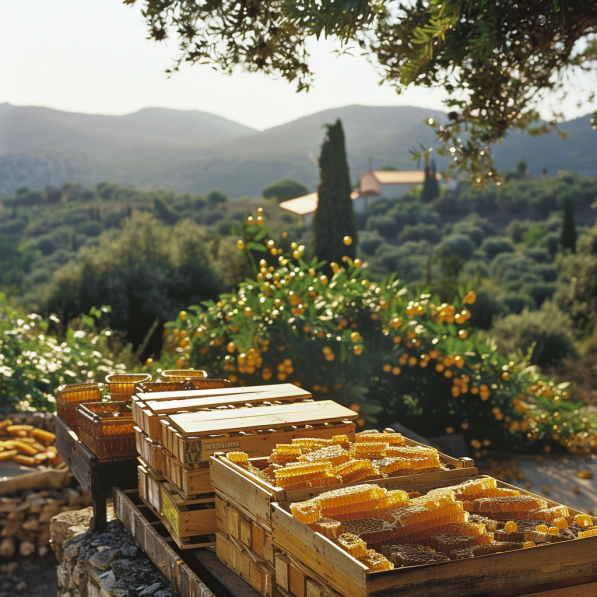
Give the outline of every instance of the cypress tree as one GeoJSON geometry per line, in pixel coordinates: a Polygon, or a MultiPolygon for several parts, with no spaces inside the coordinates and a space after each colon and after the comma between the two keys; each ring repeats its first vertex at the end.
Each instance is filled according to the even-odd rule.
{"type": "Polygon", "coordinates": [[[424,169],[425,175],[421,199],[424,202],[430,202],[439,196],[439,187],[436,176],[435,162],[432,162],[431,167],[427,161],[424,169]]]}
{"type": "Polygon", "coordinates": [[[564,216],[561,239],[561,244],[564,249],[569,249],[572,253],[576,253],[576,238],[577,238],[575,226],[575,222],[571,198],[567,197],[564,204],[564,216]]]}
{"type": "Polygon", "coordinates": [[[327,262],[327,273],[331,272],[330,263],[335,262],[341,265],[343,256],[347,256],[352,259],[356,258],[357,242],[357,226],[351,198],[351,188],[345,146],[345,139],[341,121],[337,120],[335,124],[326,124],[327,132],[322,145],[319,159],[320,183],[318,190],[318,202],[314,220],[314,253],[318,259],[327,262]],[[344,237],[351,237],[352,243],[347,245],[344,241],[344,237]]]}

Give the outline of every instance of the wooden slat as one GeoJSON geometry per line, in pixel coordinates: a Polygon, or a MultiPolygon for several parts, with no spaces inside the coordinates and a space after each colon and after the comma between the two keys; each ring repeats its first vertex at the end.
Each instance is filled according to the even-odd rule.
{"type": "Polygon", "coordinates": [[[104,498],[112,495],[112,488],[116,486],[126,489],[135,489],[137,485],[137,460],[136,455],[130,457],[101,460],[94,454],[80,441],[78,437],[58,415],[54,416],[56,432],[56,446],[60,455],[83,488],[94,498],[104,498]]]}
{"type": "Polygon", "coordinates": [[[175,392],[138,393],[137,396],[141,401],[171,400],[175,398],[194,398],[220,396],[229,396],[261,392],[270,393],[278,392],[282,395],[295,395],[298,397],[308,398],[312,396],[308,391],[298,388],[292,384],[271,384],[273,385],[251,386],[232,388],[181,391],[175,392]]]}
{"type": "Polygon", "coordinates": [[[591,582],[585,584],[573,586],[568,586],[539,592],[535,592],[524,594],[524,597],[597,597],[597,582],[591,582]]]}
{"type": "Polygon", "coordinates": [[[335,435],[345,435],[354,442],[355,430],[355,424],[351,422],[343,422],[312,426],[291,427],[291,430],[279,429],[247,434],[240,434],[201,438],[183,437],[165,420],[162,424],[163,442],[166,448],[183,463],[192,464],[208,461],[210,457],[217,452],[240,451],[246,452],[250,457],[255,457],[270,454],[277,444],[284,443],[290,443],[294,438],[317,437],[330,439],[335,435]]]}
{"type": "Polygon", "coordinates": [[[274,547],[279,548],[284,552],[295,557],[305,565],[319,573],[326,583],[342,594],[357,597],[364,597],[367,593],[366,567],[354,558],[321,535],[315,533],[306,525],[294,518],[278,504],[272,504],[272,520],[274,547]]]}
{"type": "Polygon", "coordinates": [[[286,394],[282,394],[277,392],[257,392],[230,396],[208,397],[196,398],[190,397],[184,400],[176,399],[155,401],[147,399],[144,403],[149,410],[156,415],[177,413],[183,411],[190,411],[202,409],[217,408],[248,404],[253,404],[271,401],[272,402],[283,402],[301,400],[310,400],[310,395],[304,395],[304,393],[290,392],[286,394]]]}
{"type": "Polygon", "coordinates": [[[184,436],[201,435],[258,429],[305,424],[314,424],[320,422],[332,422],[356,419],[359,414],[330,400],[326,401],[298,403],[290,405],[256,407],[244,409],[241,416],[237,410],[213,411],[174,415],[167,417],[173,426],[184,436]]]}
{"type": "MultiPolygon", "coordinates": [[[[409,597],[460,597],[471,596],[514,597],[520,595],[534,595],[540,597],[548,590],[559,590],[563,584],[581,584],[597,579],[597,537],[548,544],[533,549],[519,550],[479,557],[472,560],[458,560],[445,563],[402,568],[391,571],[369,573],[365,574],[365,584],[351,588],[354,594],[409,597]]],[[[292,517],[285,504],[272,504],[272,519],[274,546],[296,559],[312,571],[316,580],[322,580],[344,595],[350,580],[357,582],[360,569],[345,552],[292,517]]],[[[455,480],[444,480],[440,482],[416,484],[411,489],[423,492],[435,487],[451,485],[455,480]]],[[[553,593],[554,597],[576,596],[576,588],[568,587],[569,592],[553,593]]],[[[498,487],[512,487],[499,481],[498,487]]],[[[518,489],[524,495],[534,495],[529,492],[518,489]]],[[[549,505],[557,504],[548,500],[549,505]]]]}

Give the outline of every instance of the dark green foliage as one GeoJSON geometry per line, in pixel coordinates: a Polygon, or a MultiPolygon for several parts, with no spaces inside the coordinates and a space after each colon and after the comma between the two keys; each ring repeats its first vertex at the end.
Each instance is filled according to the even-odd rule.
{"type": "Polygon", "coordinates": [[[58,312],[67,321],[89,311],[94,305],[107,304],[111,305],[110,326],[126,333],[126,339],[138,348],[155,320],[160,324],[148,344],[148,352],[158,354],[161,344],[161,325],[189,305],[216,298],[223,289],[212,270],[201,229],[189,221],[179,223],[174,230],[160,224],[147,214],[135,214],[131,220],[127,220],[120,236],[116,238],[109,234],[102,235],[100,246],[93,249],[83,248],[75,260],[57,271],[41,301],[44,312],[58,312]]]}
{"type": "Polygon", "coordinates": [[[421,197],[421,201],[428,203],[439,197],[439,186],[436,175],[435,163],[433,161],[430,165],[426,163],[424,169],[425,175],[421,197]]]}
{"type": "Polygon", "coordinates": [[[296,181],[289,179],[285,179],[275,183],[274,183],[264,188],[261,195],[265,198],[275,199],[278,203],[302,196],[308,193],[308,188],[296,181]]]}
{"type": "Polygon", "coordinates": [[[538,311],[523,310],[521,314],[513,314],[497,320],[494,325],[491,334],[497,345],[499,351],[504,357],[513,355],[518,351],[525,353],[532,348],[531,363],[542,367],[558,365],[565,356],[576,356],[572,333],[572,320],[552,302],[546,300],[538,311]]]}
{"type": "Polygon", "coordinates": [[[577,238],[573,207],[571,199],[567,197],[564,204],[564,219],[562,228],[561,243],[563,248],[574,253],[576,252],[576,242],[577,238]]]}
{"type": "Polygon", "coordinates": [[[346,155],[344,134],[341,121],[337,120],[334,125],[326,125],[327,131],[321,150],[319,161],[320,177],[320,184],[318,190],[318,204],[314,219],[314,253],[319,259],[328,263],[335,262],[341,265],[343,256],[355,259],[358,242],[356,222],[351,197],[351,187],[346,155]],[[343,239],[346,235],[352,239],[352,243],[348,246],[344,244],[343,239]]]}
{"type": "Polygon", "coordinates": [[[361,250],[370,255],[374,254],[378,247],[384,243],[384,239],[376,229],[372,231],[364,231],[359,234],[359,245],[361,250]]]}
{"type": "Polygon", "coordinates": [[[395,238],[398,233],[400,226],[393,217],[382,215],[377,216],[370,216],[367,221],[367,230],[372,231],[376,231],[386,239],[395,238]]]}
{"type": "Polygon", "coordinates": [[[222,203],[226,203],[228,200],[227,196],[223,192],[216,190],[212,190],[207,196],[207,200],[210,204],[215,205],[222,203]]]}
{"type": "Polygon", "coordinates": [[[509,239],[497,237],[485,239],[481,245],[481,249],[486,253],[489,259],[493,259],[497,255],[501,253],[512,253],[515,249],[512,243],[509,239]]]}
{"type": "Polygon", "coordinates": [[[432,244],[436,244],[441,241],[442,236],[438,227],[433,224],[426,224],[422,222],[414,226],[406,225],[398,238],[398,242],[415,241],[424,240],[432,244]]]}
{"type": "Polygon", "coordinates": [[[482,289],[477,292],[477,299],[474,304],[470,305],[468,308],[471,313],[470,323],[474,326],[486,330],[490,329],[495,318],[506,314],[509,310],[504,303],[496,298],[495,293],[482,289]]]}
{"type": "Polygon", "coordinates": [[[470,239],[470,238],[461,234],[453,234],[443,239],[439,247],[441,254],[447,257],[452,256],[456,256],[463,261],[468,260],[472,255],[475,248],[474,244],[470,239]]]}

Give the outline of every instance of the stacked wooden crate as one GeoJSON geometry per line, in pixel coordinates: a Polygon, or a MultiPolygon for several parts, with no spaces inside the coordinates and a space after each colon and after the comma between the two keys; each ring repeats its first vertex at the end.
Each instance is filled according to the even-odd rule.
{"type": "Polygon", "coordinates": [[[140,466],[140,494],[159,516],[180,548],[191,548],[208,543],[217,530],[215,500],[209,472],[210,457],[217,452],[243,451],[253,456],[269,454],[276,444],[288,442],[293,438],[314,436],[330,438],[334,435],[354,436],[354,419],[358,414],[331,401],[313,402],[311,394],[291,384],[172,392],[138,393],[133,402],[133,414],[137,427],[137,446],[143,460],[140,466]],[[150,463],[151,459],[161,469],[157,470],[150,463]]]}
{"type": "MultiPolygon", "coordinates": [[[[520,549],[487,555],[430,564],[399,567],[392,570],[373,572],[333,542],[293,517],[290,510],[291,501],[272,504],[273,539],[277,589],[283,597],[338,597],[343,594],[359,597],[399,595],[403,597],[418,597],[423,594],[427,597],[501,597],[508,595],[535,597],[591,597],[597,594],[597,536],[540,544],[536,548],[520,549]]],[[[473,474],[456,481],[447,479],[413,484],[400,477],[394,478],[387,488],[425,493],[430,490],[486,477],[477,475],[473,467],[473,474]]],[[[519,491],[523,495],[547,501],[548,509],[562,505],[497,480],[497,487],[519,491]]],[[[571,508],[567,508],[572,516],[581,513],[571,508]]]]}
{"type": "MultiPolygon", "coordinates": [[[[216,496],[216,512],[218,527],[216,542],[217,554],[221,561],[234,570],[264,596],[276,591],[276,583],[286,587],[289,581],[293,587],[301,577],[296,568],[291,566],[285,571],[281,563],[285,561],[281,553],[275,554],[273,538],[272,504],[299,501],[310,498],[314,493],[334,489],[335,486],[317,490],[311,489],[291,491],[276,487],[262,478],[229,461],[223,453],[212,457],[211,480],[216,496]],[[283,581],[284,576],[290,580],[283,581]]],[[[455,482],[477,472],[470,458],[455,459],[440,453],[440,460],[446,470],[441,472],[423,473],[415,476],[420,479],[430,481],[444,475],[455,482]]],[[[267,457],[250,459],[251,465],[262,470],[267,464],[267,457]]],[[[393,479],[375,481],[381,485],[392,485],[393,479]]],[[[413,446],[422,446],[416,442],[404,439],[406,444],[413,446]]],[[[406,483],[415,481],[413,476],[406,478],[406,483]]]]}

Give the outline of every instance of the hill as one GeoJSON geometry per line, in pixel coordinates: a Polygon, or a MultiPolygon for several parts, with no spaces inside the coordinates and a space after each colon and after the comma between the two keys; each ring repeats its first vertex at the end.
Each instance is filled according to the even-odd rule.
{"type": "MultiPolygon", "coordinates": [[[[258,195],[263,187],[282,178],[294,178],[314,189],[317,183],[317,157],[324,132],[324,125],[339,118],[343,121],[347,140],[349,164],[353,181],[368,168],[369,158],[373,160],[374,168],[389,163],[401,168],[413,167],[410,150],[433,142],[433,132],[422,121],[428,117],[442,118],[443,113],[415,107],[384,107],[350,106],[322,111],[261,132],[209,113],[150,108],[126,116],[112,116],[77,114],[36,107],[17,107],[4,104],[0,106],[0,194],[9,194],[22,185],[37,189],[66,182],[93,184],[105,180],[147,188],[166,188],[181,192],[206,192],[217,187],[231,196],[258,195]]],[[[496,152],[502,168],[512,168],[519,159],[526,158],[533,174],[538,175],[545,166],[552,174],[560,168],[574,170],[589,175],[597,175],[597,169],[591,161],[597,147],[597,141],[586,116],[563,124],[561,130],[570,133],[567,141],[555,134],[534,138],[519,134],[511,135],[496,152]]],[[[438,167],[447,163],[438,158],[438,167]]]]}

